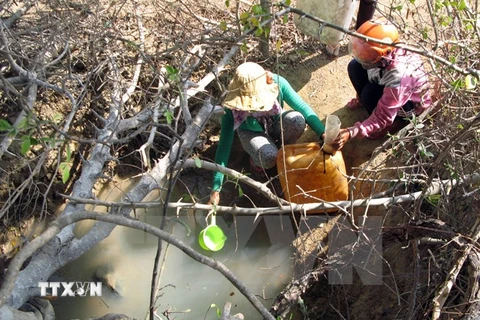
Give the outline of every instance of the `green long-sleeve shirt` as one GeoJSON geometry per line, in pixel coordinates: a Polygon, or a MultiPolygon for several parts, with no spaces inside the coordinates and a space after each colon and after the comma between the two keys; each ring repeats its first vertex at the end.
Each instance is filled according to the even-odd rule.
{"type": "MultiPolygon", "coordinates": [[[[273,79],[279,86],[279,93],[278,100],[283,110],[285,101],[292,109],[301,113],[305,118],[307,123],[316,134],[321,138],[324,131],[324,125],[312,109],[298,94],[291,86],[287,80],[280,75],[274,74],[273,79]]],[[[227,166],[228,163],[234,136],[234,118],[231,109],[225,109],[225,113],[221,119],[221,129],[219,142],[217,148],[215,159],[216,163],[222,166],[227,166]]],[[[238,127],[243,130],[247,130],[263,132],[263,128],[253,116],[250,116],[238,127]]],[[[213,191],[220,191],[223,182],[224,174],[216,171],[213,176],[213,191]]]]}

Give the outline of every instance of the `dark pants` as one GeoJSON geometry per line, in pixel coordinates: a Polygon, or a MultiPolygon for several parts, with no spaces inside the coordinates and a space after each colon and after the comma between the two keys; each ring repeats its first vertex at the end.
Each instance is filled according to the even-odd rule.
{"type": "Polygon", "coordinates": [[[373,18],[376,6],[376,0],[360,0],[359,9],[357,15],[357,19],[355,29],[356,30],[365,22],[373,18]]]}
{"type": "MultiPolygon", "coordinates": [[[[369,114],[372,114],[383,94],[384,86],[374,83],[370,83],[368,77],[367,70],[364,69],[360,63],[353,59],[348,66],[348,74],[351,82],[358,96],[369,114]]],[[[414,106],[412,102],[408,101],[402,108],[407,112],[413,110],[414,106]]]]}
{"type": "MultiPolygon", "coordinates": [[[[369,83],[367,71],[364,69],[360,63],[353,59],[348,66],[348,72],[350,80],[361,102],[369,114],[372,114],[383,94],[384,86],[374,83],[369,83]]],[[[395,121],[389,126],[378,132],[370,134],[368,138],[373,139],[381,138],[388,133],[393,134],[408,124],[407,120],[400,117],[396,117],[395,121]]],[[[408,112],[414,109],[414,105],[412,101],[408,101],[403,107],[404,111],[408,112]]]]}

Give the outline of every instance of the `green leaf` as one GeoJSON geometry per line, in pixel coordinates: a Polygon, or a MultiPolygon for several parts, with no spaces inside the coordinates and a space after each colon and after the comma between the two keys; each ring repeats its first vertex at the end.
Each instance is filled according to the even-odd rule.
{"type": "Polygon", "coordinates": [[[70,172],[71,166],[69,163],[63,162],[59,164],[59,172],[61,173],[62,177],[62,181],[65,185],[67,183],[70,177],[70,172]]]}
{"type": "Polygon", "coordinates": [[[264,36],[265,38],[269,38],[270,33],[271,29],[267,27],[265,28],[264,29],[264,36]]]}
{"type": "Polygon", "coordinates": [[[247,43],[243,43],[240,48],[242,52],[247,53],[248,53],[248,48],[246,44],[247,43]]]}
{"type": "Polygon", "coordinates": [[[172,111],[168,110],[166,111],[165,111],[164,115],[166,119],[168,124],[172,124],[173,120],[173,115],[172,111]]]}
{"type": "Polygon", "coordinates": [[[254,5],[252,8],[252,12],[256,15],[260,15],[264,13],[263,7],[260,5],[254,5]]]}
{"type": "Polygon", "coordinates": [[[284,23],[285,25],[288,21],[288,16],[286,15],[285,14],[282,18],[283,25],[284,23]]]}
{"type": "Polygon", "coordinates": [[[458,4],[458,10],[465,10],[467,6],[465,1],[463,0],[461,0],[458,4]]]}
{"type": "Polygon", "coordinates": [[[291,0],[286,0],[285,3],[287,6],[290,6],[291,2],[291,0]]]}
{"type": "Polygon", "coordinates": [[[227,23],[225,21],[221,21],[219,26],[222,31],[226,31],[227,29],[227,23]]]}
{"type": "Polygon", "coordinates": [[[0,131],[10,131],[12,129],[12,125],[6,120],[4,119],[0,119],[0,131]]]}
{"type": "Polygon", "coordinates": [[[203,167],[202,166],[202,165],[201,161],[199,157],[194,157],[195,165],[199,168],[203,167]]]}
{"type": "Polygon", "coordinates": [[[30,149],[31,145],[31,141],[29,136],[25,136],[23,137],[22,138],[21,149],[21,153],[22,155],[26,155],[26,154],[30,149]]]}
{"type": "Polygon", "coordinates": [[[449,16],[444,16],[446,17],[442,17],[444,18],[440,20],[442,21],[440,21],[442,26],[447,27],[448,27],[452,24],[453,18],[449,16]]]}
{"type": "Polygon", "coordinates": [[[178,78],[178,76],[179,70],[171,66],[167,65],[165,68],[167,72],[167,76],[168,80],[173,82],[177,80],[178,78]]]}
{"type": "Polygon", "coordinates": [[[426,28],[424,29],[423,29],[420,31],[423,39],[427,39],[429,38],[428,31],[426,28]]]}
{"type": "Polygon", "coordinates": [[[247,20],[249,18],[250,14],[249,12],[243,12],[240,16],[239,18],[242,20],[247,20]]]}
{"type": "Polygon", "coordinates": [[[438,205],[441,198],[441,195],[437,195],[439,194],[435,195],[431,195],[427,197],[427,201],[431,204],[435,206],[437,206],[438,205]]]}
{"type": "Polygon", "coordinates": [[[250,20],[251,24],[256,27],[258,27],[258,29],[261,29],[259,20],[255,17],[252,17],[250,20]]]}
{"type": "Polygon", "coordinates": [[[240,197],[241,197],[245,194],[244,193],[241,187],[239,185],[238,188],[239,194],[238,192],[239,196],[240,197]]]}
{"type": "Polygon", "coordinates": [[[225,6],[228,8],[230,5],[230,1],[228,0],[225,1],[225,6]]]}
{"type": "Polygon", "coordinates": [[[216,309],[216,313],[219,319],[220,317],[221,319],[221,312],[220,308],[215,304],[213,302],[210,306],[210,308],[214,308],[216,309]]]}
{"type": "Polygon", "coordinates": [[[60,163],[59,168],[58,166],[59,171],[63,171],[69,164],[65,162],[61,162],[63,163],[60,163]]]}
{"type": "Polygon", "coordinates": [[[70,168],[69,166],[65,166],[65,167],[62,172],[62,181],[65,185],[67,183],[70,177],[70,168]]]}
{"type": "Polygon", "coordinates": [[[169,76],[178,74],[178,70],[175,68],[169,65],[167,65],[166,67],[165,65],[166,72],[167,70],[167,75],[169,76]]]}
{"type": "Polygon", "coordinates": [[[28,120],[26,118],[22,118],[18,124],[17,126],[19,130],[22,130],[27,128],[28,126],[28,120]]]}
{"type": "Polygon", "coordinates": [[[280,39],[279,38],[276,42],[276,51],[279,52],[281,48],[282,44],[282,40],[280,39]]]}
{"type": "Polygon", "coordinates": [[[455,90],[459,90],[457,89],[461,88],[462,84],[462,81],[459,79],[456,80],[451,84],[454,89],[455,90]]]}

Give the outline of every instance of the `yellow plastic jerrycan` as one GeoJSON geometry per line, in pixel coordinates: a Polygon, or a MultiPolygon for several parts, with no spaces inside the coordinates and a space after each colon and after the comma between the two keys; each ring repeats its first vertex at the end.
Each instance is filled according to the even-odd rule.
{"type": "MultiPolygon", "coordinates": [[[[313,142],[311,143],[306,143],[286,145],[280,149],[277,158],[277,165],[280,181],[285,199],[298,204],[320,202],[323,200],[328,202],[348,200],[348,182],[346,176],[346,169],[342,154],[339,150],[333,154],[325,153],[318,143],[313,142]]],[[[306,212],[309,213],[317,213],[329,211],[336,211],[336,209],[331,209],[327,210],[317,210],[306,212]]]]}

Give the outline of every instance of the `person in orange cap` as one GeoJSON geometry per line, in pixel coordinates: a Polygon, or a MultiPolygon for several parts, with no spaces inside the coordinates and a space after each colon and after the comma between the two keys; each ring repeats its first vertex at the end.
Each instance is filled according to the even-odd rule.
{"type": "MultiPolygon", "coordinates": [[[[228,88],[227,94],[223,102],[225,112],[221,119],[221,132],[214,162],[222,166],[227,166],[229,159],[235,131],[236,131],[243,148],[250,156],[251,170],[258,172],[275,167],[279,144],[293,144],[304,133],[307,123],[321,140],[324,132],[324,125],[312,109],[298,94],[291,86],[287,80],[281,76],[267,71],[257,63],[251,62],[245,62],[237,67],[228,88]],[[288,104],[293,110],[283,111],[284,103],[288,104]]],[[[213,178],[213,185],[209,204],[218,204],[224,176],[221,172],[215,172],[213,178]]]]}
{"type": "Polygon", "coordinates": [[[348,65],[348,75],[357,95],[345,106],[352,110],[365,108],[369,114],[368,118],[361,122],[357,122],[354,126],[341,129],[339,135],[332,145],[339,150],[349,140],[356,137],[364,137],[372,139],[380,138],[399,129],[408,123],[407,119],[413,115],[420,115],[430,106],[432,101],[429,90],[428,76],[423,66],[423,61],[420,55],[394,46],[399,40],[399,34],[397,28],[385,19],[365,21],[358,29],[357,33],[373,39],[377,39],[387,44],[381,44],[374,41],[352,36],[348,49],[354,58],[348,65]]]}

